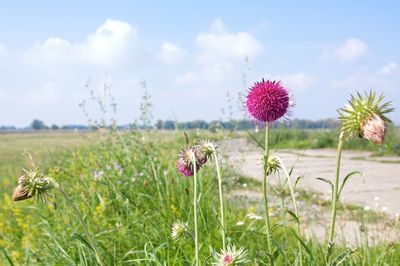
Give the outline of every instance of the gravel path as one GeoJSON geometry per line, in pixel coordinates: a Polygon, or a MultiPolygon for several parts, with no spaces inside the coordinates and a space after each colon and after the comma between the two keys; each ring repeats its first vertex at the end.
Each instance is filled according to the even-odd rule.
{"type": "MultiPolygon", "coordinates": [[[[400,157],[371,157],[371,152],[351,151],[344,150],[342,154],[341,171],[341,176],[342,180],[350,171],[360,171],[363,175],[355,175],[348,181],[343,191],[341,199],[343,202],[357,204],[373,210],[382,211],[394,216],[396,214],[400,213],[400,157]]],[[[336,151],[329,149],[322,149],[320,150],[281,150],[277,153],[272,153],[281,157],[287,168],[290,169],[294,164],[293,178],[300,176],[304,177],[301,181],[299,186],[305,189],[311,189],[323,193],[326,197],[330,197],[330,189],[329,185],[321,181],[315,179],[319,176],[333,181],[335,169],[335,161],[336,151]]],[[[230,160],[237,163],[245,175],[261,180],[261,150],[250,144],[244,139],[233,139],[225,141],[222,145],[222,151],[226,154],[230,154],[230,160]]]]}

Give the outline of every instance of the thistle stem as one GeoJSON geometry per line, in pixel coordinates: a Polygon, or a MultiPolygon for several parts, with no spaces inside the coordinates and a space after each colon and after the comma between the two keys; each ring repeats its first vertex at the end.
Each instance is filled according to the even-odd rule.
{"type": "Polygon", "coordinates": [[[272,256],[272,251],[271,240],[272,242],[271,230],[269,214],[268,200],[267,193],[267,176],[268,174],[267,169],[268,165],[269,149],[269,124],[267,124],[265,128],[265,142],[263,160],[263,175],[262,186],[263,196],[265,211],[266,235],[267,233],[267,245],[269,256],[273,257],[272,256]]]}
{"type": "Polygon", "coordinates": [[[336,212],[338,200],[338,194],[339,180],[340,170],[341,156],[343,143],[343,139],[344,135],[342,130],[339,136],[339,140],[337,148],[336,163],[336,169],[334,187],[332,194],[332,199],[331,220],[328,246],[327,259],[326,257],[328,263],[333,247],[334,243],[334,233],[336,217],[336,212]]]}
{"type": "MultiPolygon", "coordinates": [[[[299,238],[301,238],[300,218],[299,215],[298,211],[297,202],[294,192],[294,189],[292,185],[290,177],[284,164],[282,160],[279,157],[279,162],[284,173],[286,177],[288,184],[290,192],[294,210],[294,212],[297,218],[297,229],[299,238]]],[[[303,264],[302,251],[302,247],[300,239],[299,241],[298,239],[299,257],[299,265],[302,266],[303,264]]]]}
{"type": "Polygon", "coordinates": [[[195,265],[198,266],[200,265],[199,260],[199,254],[198,235],[197,215],[197,170],[196,159],[194,154],[192,154],[192,161],[194,169],[193,179],[194,183],[193,188],[193,197],[194,221],[194,225],[195,237],[194,235],[195,241],[195,265]]]}
{"type": "Polygon", "coordinates": [[[220,222],[221,230],[222,242],[223,250],[226,250],[225,229],[224,216],[224,205],[223,200],[222,181],[220,171],[217,154],[216,155],[216,151],[213,152],[216,166],[218,181],[219,192],[220,208],[220,222]]]}

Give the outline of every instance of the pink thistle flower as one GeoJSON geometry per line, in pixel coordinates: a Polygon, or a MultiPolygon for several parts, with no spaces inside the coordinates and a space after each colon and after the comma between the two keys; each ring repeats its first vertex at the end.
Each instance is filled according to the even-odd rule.
{"type": "Polygon", "coordinates": [[[273,81],[267,80],[267,82],[263,78],[261,82],[256,82],[249,92],[247,96],[247,107],[248,111],[252,117],[261,122],[267,123],[271,123],[277,120],[282,117],[287,113],[288,109],[291,105],[290,96],[287,89],[281,85],[281,81],[273,81]]]}
{"type": "MultiPolygon", "coordinates": [[[[195,152],[192,147],[190,147],[182,150],[179,157],[177,164],[177,169],[178,167],[179,172],[185,176],[191,176],[195,173],[194,172],[193,158],[195,158],[195,152]]],[[[199,170],[201,166],[196,162],[196,171],[198,171],[199,170]]]]}

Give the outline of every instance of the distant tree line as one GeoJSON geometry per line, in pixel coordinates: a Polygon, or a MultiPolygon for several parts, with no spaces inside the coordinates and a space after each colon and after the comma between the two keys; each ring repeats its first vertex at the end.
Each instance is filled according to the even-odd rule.
{"type": "MultiPolygon", "coordinates": [[[[186,130],[197,129],[205,129],[213,131],[216,131],[220,129],[231,130],[241,130],[254,129],[256,126],[255,122],[247,119],[236,120],[224,121],[216,120],[208,122],[204,120],[196,120],[185,122],[179,122],[172,120],[158,120],[154,126],[147,125],[145,128],[143,125],[120,125],[116,127],[121,130],[134,129],[147,129],[170,130],[182,129],[186,130]]],[[[272,126],[276,128],[283,127],[297,129],[322,129],[337,128],[339,125],[339,121],[335,119],[307,120],[308,119],[293,119],[287,121],[275,123],[272,126]]],[[[0,131],[4,132],[11,131],[21,131],[44,130],[68,130],[91,131],[96,130],[98,127],[75,124],[59,126],[55,124],[48,126],[41,120],[36,119],[32,121],[29,127],[23,128],[17,128],[14,126],[0,126],[0,131]]]]}
{"type": "MultiPolygon", "coordinates": [[[[155,126],[158,129],[172,130],[177,129],[205,129],[214,130],[220,128],[220,129],[237,130],[253,129],[256,125],[253,121],[245,119],[240,120],[222,121],[216,121],[207,122],[203,120],[197,120],[186,122],[178,122],[171,120],[158,120],[155,126]]],[[[287,128],[315,129],[324,128],[334,128],[338,127],[339,123],[336,119],[326,119],[313,121],[313,120],[298,119],[294,119],[283,122],[273,124],[273,127],[281,127],[283,123],[287,128]]]]}

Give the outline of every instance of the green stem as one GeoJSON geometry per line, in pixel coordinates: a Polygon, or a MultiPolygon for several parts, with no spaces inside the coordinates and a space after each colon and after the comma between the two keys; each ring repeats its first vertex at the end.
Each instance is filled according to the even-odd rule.
{"type": "Polygon", "coordinates": [[[338,191],[339,183],[340,167],[341,157],[343,142],[343,132],[341,132],[339,138],[339,140],[337,148],[336,165],[336,169],[334,187],[332,194],[332,201],[331,220],[328,247],[327,258],[327,262],[328,262],[333,248],[334,242],[334,233],[336,217],[336,212],[338,200],[338,191]]]}
{"type": "Polygon", "coordinates": [[[271,240],[272,242],[271,230],[269,214],[268,200],[267,193],[267,177],[268,173],[267,171],[269,152],[269,126],[267,123],[265,130],[265,142],[263,160],[263,175],[262,186],[263,196],[265,211],[266,235],[267,233],[267,244],[268,252],[271,259],[272,257],[272,251],[271,240]]]}
{"type": "MultiPolygon", "coordinates": [[[[294,189],[292,185],[290,177],[284,164],[282,160],[279,157],[279,162],[284,173],[286,177],[288,184],[291,196],[292,202],[294,209],[295,214],[298,220],[297,221],[297,229],[299,238],[301,238],[300,218],[299,215],[298,211],[297,202],[294,192],[294,189]]],[[[303,264],[302,251],[302,247],[300,239],[299,241],[298,239],[299,257],[299,261],[300,261],[299,265],[302,266],[303,264]]]]}
{"type": "Polygon", "coordinates": [[[103,266],[106,264],[104,264],[97,246],[91,235],[91,234],[86,224],[83,219],[81,214],[78,209],[74,203],[71,199],[60,186],[59,189],[62,195],[63,195],[67,202],[75,213],[85,233],[88,238],[89,242],[92,246],[95,252],[95,256],[97,261],[99,264],[99,265],[103,266]]]}
{"type": "Polygon", "coordinates": [[[217,154],[216,155],[216,151],[213,152],[217,171],[218,182],[219,190],[220,210],[220,222],[221,230],[222,242],[223,250],[226,250],[225,229],[224,216],[223,191],[222,193],[222,181],[220,171],[217,154]]]}
{"type": "Polygon", "coordinates": [[[200,265],[199,258],[199,254],[198,235],[197,214],[197,170],[196,159],[194,153],[192,155],[192,161],[194,169],[194,173],[193,177],[194,181],[193,195],[193,200],[194,218],[194,222],[195,240],[195,265],[198,266],[200,265]]]}

